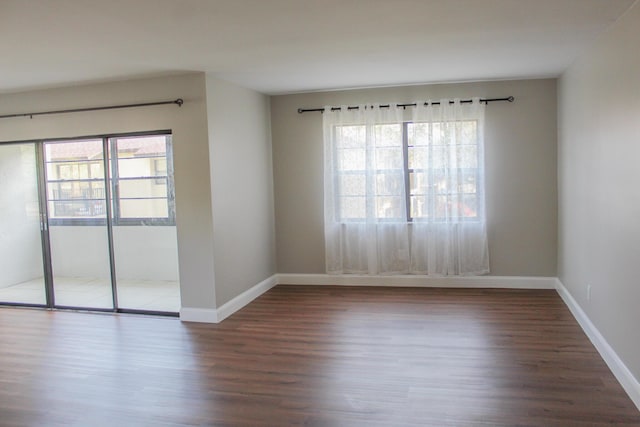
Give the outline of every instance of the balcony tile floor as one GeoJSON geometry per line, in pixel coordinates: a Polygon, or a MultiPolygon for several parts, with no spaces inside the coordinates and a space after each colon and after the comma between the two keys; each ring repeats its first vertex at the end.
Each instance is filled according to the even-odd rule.
{"type": "MultiPolygon", "coordinates": [[[[119,279],[118,284],[118,308],[168,312],[180,312],[180,294],[179,283],[174,281],[127,280],[119,279]]],[[[112,308],[111,286],[107,279],[80,277],[56,277],[54,281],[55,301],[57,306],[65,306],[87,308],[112,308]]],[[[42,277],[0,289],[0,302],[35,304],[45,304],[44,281],[42,277]]]]}

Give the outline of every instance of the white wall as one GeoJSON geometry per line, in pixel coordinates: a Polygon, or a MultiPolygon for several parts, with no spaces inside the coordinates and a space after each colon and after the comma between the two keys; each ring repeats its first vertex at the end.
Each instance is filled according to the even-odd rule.
{"type": "Polygon", "coordinates": [[[640,342],[638,330],[640,323],[640,290],[638,270],[640,259],[640,179],[638,175],[640,157],[640,3],[636,3],[599,41],[564,73],[559,83],[559,278],[598,329],[636,378],[640,380],[640,342]],[[588,285],[592,286],[591,299],[586,298],[588,285]]]}
{"type": "Polygon", "coordinates": [[[556,276],[557,207],[556,174],[557,127],[556,116],[556,79],[412,86],[274,96],[271,101],[278,268],[278,273],[324,273],[323,186],[322,116],[319,112],[298,114],[297,107],[322,107],[326,105],[354,105],[362,103],[409,102],[426,99],[515,96],[515,103],[491,103],[486,110],[485,149],[486,169],[486,198],[491,274],[501,276],[556,276]]]}
{"type": "Polygon", "coordinates": [[[2,95],[0,99],[0,114],[66,109],[106,105],[148,102],[183,98],[186,103],[181,107],[170,105],[130,109],[123,109],[21,118],[3,119],[0,128],[0,141],[12,141],[171,129],[173,133],[173,147],[175,176],[178,249],[182,306],[210,309],[216,308],[213,267],[213,232],[206,99],[205,76],[201,72],[176,76],[87,85],[2,95]]]}
{"type": "Polygon", "coordinates": [[[218,79],[213,76],[207,76],[207,103],[210,152],[212,200],[213,211],[216,297],[219,306],[276,273],[272,164],[269,97],[218,79]]]}
{"type": "Polygon", "coordinates": [[[0,146],[0,288],[31,280],[42,276],[42,249],[41,245],[35,155],[34,145],[20,144],[0,146]]]}

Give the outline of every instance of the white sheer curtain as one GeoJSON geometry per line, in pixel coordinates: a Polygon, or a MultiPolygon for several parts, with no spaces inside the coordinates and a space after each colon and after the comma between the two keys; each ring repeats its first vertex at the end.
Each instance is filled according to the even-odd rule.
{"type": "Polygon", "coordinates": [[[462,103],[458,100],[441,100],[439,105],[419,103],[413,112],[412,122],[407,129],[407,137],[415,164],[414,181],[417,185],[413,188],[415,205],[422,201],[422,212],[414,212],[411,229],[411,273],[433,275],[476,275],[489,273],[489,255],[486,229],[484,175],[484,106],[477,97],[470,103],[462,103]]]}
{"type": "Polygon", "coordinates": [[[326,265],[328,273],[458,275],[488,273],[488,255],[484,209],[483,132],[483,106],[477,98],[469,105],[442,99],[439,105],[420,105],[411,111],[392,105],[388,108],[360,105],[358,109],[349,109],[345,106],[335,111],[326,106],[323,115],[325,168],[325,225],[326,265]]]}
{"type": "Polygon", "coordinates": [[[325,145],[325,235],[327,272],[332,273],[395,274],[407,273],[410,267],[409,238],[406,217],[405,184],[402,131],[403,127],[403,110],[393,105],[387,108],[360,105],[358,109],[349,110],[345,105],[340,111],[333,111],[328,106],[323,113],[325,145]]]}

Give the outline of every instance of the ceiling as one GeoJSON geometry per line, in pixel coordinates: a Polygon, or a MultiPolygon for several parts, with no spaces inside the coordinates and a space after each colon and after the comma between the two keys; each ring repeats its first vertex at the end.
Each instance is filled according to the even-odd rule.
{"type": "Polygon", "coordinates": [[[556,77],[632,5],[635,0],[55,0],[0,0],[0,92],[6,92],[192,71],[212,72],[223,79],[269,94],[359,87],[480,80],[556,77]]]}

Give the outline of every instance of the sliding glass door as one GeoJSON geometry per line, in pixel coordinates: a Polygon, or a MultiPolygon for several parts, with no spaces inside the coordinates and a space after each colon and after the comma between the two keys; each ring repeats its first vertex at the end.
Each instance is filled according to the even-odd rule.
{"type": "Polygon", "coordinates": [[[118,305],[123,309],[156,311],[161,312],[178,312],[180,307],[177,249],[177,237],[175,223],[173,176],[170,135],[148,135],[128,137],[115,137],[109,139],[110,160],[112,181],[112,208],[113,239],[118,305]]]}
{"type": "Polygon", "coordinates": [[[41,238],[41,225],[36,145],[32,143],[0,145],[0,302],[19,304],[46,305],[45,280],[42,243],[41,238]]]}
{"type": "Polygon", "coordinates": [[[114,308],[112,292],[107,216],[105,162],[102,139],[44,142],[44,156],[46,175],[46,188],[53,281],[55,306],[107,309],[114,308]]]}
{"type": "Polygon", "coordinates": [[[53,307],[135,312],[178,313],[180,305],[175,217],[171,135],[167,132],[66,140],[54,140],[0,145],[0,299],[0,303],[38,305],[53,307]]]}

